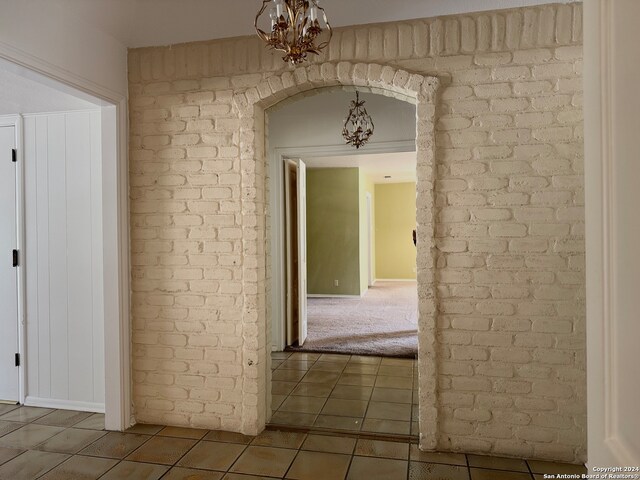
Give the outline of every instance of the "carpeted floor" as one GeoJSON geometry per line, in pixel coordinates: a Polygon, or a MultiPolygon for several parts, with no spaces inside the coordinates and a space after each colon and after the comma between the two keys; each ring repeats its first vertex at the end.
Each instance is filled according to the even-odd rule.
{"type": "Polygon", "coordinates": [[[308,338],[304,345],[292,350],[357,354],[414,358],[417,354],[417,289],[416,282],[382,282],[378,281],[362,298],[308,298],[308,338]]]}

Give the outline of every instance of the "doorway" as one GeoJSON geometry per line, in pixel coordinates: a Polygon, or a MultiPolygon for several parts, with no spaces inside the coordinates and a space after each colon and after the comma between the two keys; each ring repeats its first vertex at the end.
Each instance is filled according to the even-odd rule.
{"type": "Polygon", "coordinates": [[[416,249],[412,234],[416,227],[416,161],[414,152],[349,155],[319,157],[306,154],[302,160],[283,159],[284,214],[282,218],[285,240],[280,258],[285,257],[285,289],[280,287],[285,305],[282,327],[286,334],[283,349],[320,353],[335,353],[412,358],[417,356],[417,306],[416,249]],[[304,167],[305,178],[302,184],[294,180],[300,165],[304,167]],[[298,252],[306,254],[304,268],[297,266],[298,252]],[[305,328],[304,342],[299,342],[298,327],[305,328]],[[298,208],[298,196],[305,201],[306,208],[298,208]]]}
{"type": "MultiPolygon", "coordinates": [[[[118,186],[126,183],[125,113],[126,99],[100,92],[52,68],[31,70],[28,61],[0,59],[0,78],[7,89],[0,103],[1,214],[0,245],[2,252],[0,305],[11,310],[11,315],[3,315],[2,364],[0,368],[0,399],[27,406],[106,413],[105,424],[108,429],[121,430],[130,425],[131,417],[126,402],[127,368],[121,369],[122,321],[128,321],[121,314],[123,291],[128,291],[123,260],[127,258],[128,244],[121,228],[128,223],[127,190],[118,186]]],[[[0,57],[12,59],[12,55],[0,50],[0,57]]]]}
{"type": "MultiPolygon", "coordinates": [[[[259,392],[254,415],[243,416],[242,432],[259,432],[271,417],[271,361],[269,350],[279,348],[272,343],[284,338],[278,330],[284,307],[272,286],[285,274],[273,251],[282,245],[277,238],[283,234],[273,230],[273,225],[280,225],[282,214],[280,208],[279,189],[273,188],[281,168],[278,159],[284,154],[293,157],[300,153],[294,145],[278,152],[272,141],[273,110],[307,96],[317,94],[323,88],[354,92],[354,88],[403,101],[415,107],[415,114],[402,117],[414,122],[406,133],[415,132],[415,139],[401,142],[388,139],[376,153],[396,151],[398,146],[411,146],[406,151],[415,151],[417,162],[417,252],[418,288],[420,292],[419,335],[420,448],[436,448],[438,429],[437,419],[438,399],[436,390],[438,365],[436,328],[435,279],[429,273],[435,264],[435,252],[433,247],[434,227],[434,133],[435,104],[439,81],[435,77],[412,74],[404,70],[378,64],[341,62],[339,66],[327,62],[299,68],[296,76],[289,73],[276,74],[268,81],[271,91],[262,95],[238,95],[233,98],[240,117],[240,136],[247,139],[247,144],[241,155],[241,162],[258,167],[247,176],[263,195],[243,198],[243,219],[256,222],[255,212],[260,212],[254,238],[246,241],[246,247],[257,253],[256,262],[248,262],[243,268],[244,275],[250,279],[252,292],[246,298],[256,306],[256,312],[242,321],[247,333],[243,354],[257,361],[255,379],[243,385],[243,394],[255,399],[255,391],[259,392]],[[267,125],[270,133],[265,136],[267,125]]],[[[335,123],[331,129],[314,125],[314,131],[335,131],[335,123]]],[[[308,139],[308,131],[297,137],[301,142],[308,139]]],[[[345,145],[334,142],[335,151],[339,151],[345,145]]],[[[341,114],[340,126],[345,119],[341,114]]]]}
{"type": "MultiPolygon", "coordinates": [[[[345,145],[322,145],[324,139],[312,135],[304,140],[312,146],[283,147],[278,129],[284,125],[281,116],[269,117],[269,143],[273,144],[271,174],[272,291],[274,295],[274,346],[278,351],[272,353],[271,424],[327,430],[358,431],[381,434],[414,436],[418,434],[417,331],[417,295],[415,246],[412,242],[412,232],[416,227],[416,201],[417,157],[415,151],[415,106],[383,97],[388,121],[401,124],[394,130],[410,136],[368,145],[364,152],[345,145]],[[396,230],[406,241],[399,247],[413,255],[407,296],[403,290],[408,286],[389,276],[376,276],[376,223],[375,188],[404,182],[412,187],[409,204],[395,207],[407,211],[412,220],[396,230]],[[406,322],[400,329],[388,320],[399,312],[406,322]],[[407,338],[409,345],[402,345],[407,338]]],[[[342,110],[335,110],[335,120],[329,122],[318,112],[313,125],[339,125],[342,110]]],[[[306,107],[317,112],[332,101],[330,91],[315,98],[318,107],[306,107]]],[[[364,95],[375,108],[378,95],[364,95]]],[[[353,92],[342,92],[342,104],[353,92]]],[[[305,126],[297,117],[293,128],[305,126]]],[[[390,131],[381,119],[381,129],[390,131]]]]}
{"type": "Polygon", "coordinates": [[[3,260],[0,266],[0,302],[3,312],[0,318],[0,328],[2,332],[0,336],[0,402],[18,403],[19,399],[19,326],[19,280],[18,273],[19,257],[18,244],[19,240],[18,215],[18,178],[16,142],[16,126],[0,126],[0,250],[3,260]]]}

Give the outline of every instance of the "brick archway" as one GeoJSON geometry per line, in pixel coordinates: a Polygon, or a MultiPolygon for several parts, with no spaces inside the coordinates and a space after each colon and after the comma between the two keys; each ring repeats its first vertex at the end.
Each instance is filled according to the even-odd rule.
{"type": "Polygon", "coordinates": [[[264,428],[267,419],[268,393],[271,373],[267,331],[272,327],[267,308],[267,287],[268,279],[266,239],[267,226],[267,165],[265,147],[265,110],[283,100],[314,89],[337,86],[360,87],[416,104],[417,205],[417,270],[419,305],[418,325],[419,349],[419,420],[421,448],[436,449],[438,432],[436,309],[434,235],[434,130],[435,100],[439,83],[437,78],[415,74],[388,66],[372,64],[342,62],[319,64],[301,67],[272,76],[253,87],[234,96],[234,105],[240,117],[240,166],[242,177],[242,214],[243,281],[244,299],[242,328],[243,334],[242,363],[244,372],[242,390],[242,431],[246,434],[256,434],[264,428]]]}

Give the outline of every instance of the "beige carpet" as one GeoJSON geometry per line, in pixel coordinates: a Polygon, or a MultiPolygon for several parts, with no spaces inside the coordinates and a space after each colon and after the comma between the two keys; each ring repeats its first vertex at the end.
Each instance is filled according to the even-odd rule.
{"type": "Polygon", "coordinates": [[[403,357],[415,357],[417,353],[417,289],[416,282],[377,282],[362,298],[308,298],[308,339],[302,347],[294,350],[403,357]]]}

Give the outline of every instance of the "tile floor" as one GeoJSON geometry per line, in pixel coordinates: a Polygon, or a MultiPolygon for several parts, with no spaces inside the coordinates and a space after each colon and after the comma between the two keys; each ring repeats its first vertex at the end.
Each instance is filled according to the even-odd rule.
{"type": "Polygon", "coordinates": [[[349,432],[366,432],[387,435],[418,436],[417,414],[417,368],[415,360],[338,354],[325,354],[294,352],[272,352],[272,425],[302,427],[318,430],[349,432]]]}
{"type": "Polygon", "coordinates": [[[547,473],[585,473],[585,468],[571,465],[472,455],[421,452],[409,441],[387,441],[369,437],[364,434],[332,434],[269,430],[256,437],[222,432],[151,425],[138,425],[123,433],[103,431],[104,420],[102,415],[68,411],[0,405],[0,480],[64,480],[123,479],[146,480],[253,480],[268,479],[317,480],[433,480],[542,480],[547,473]]]}

